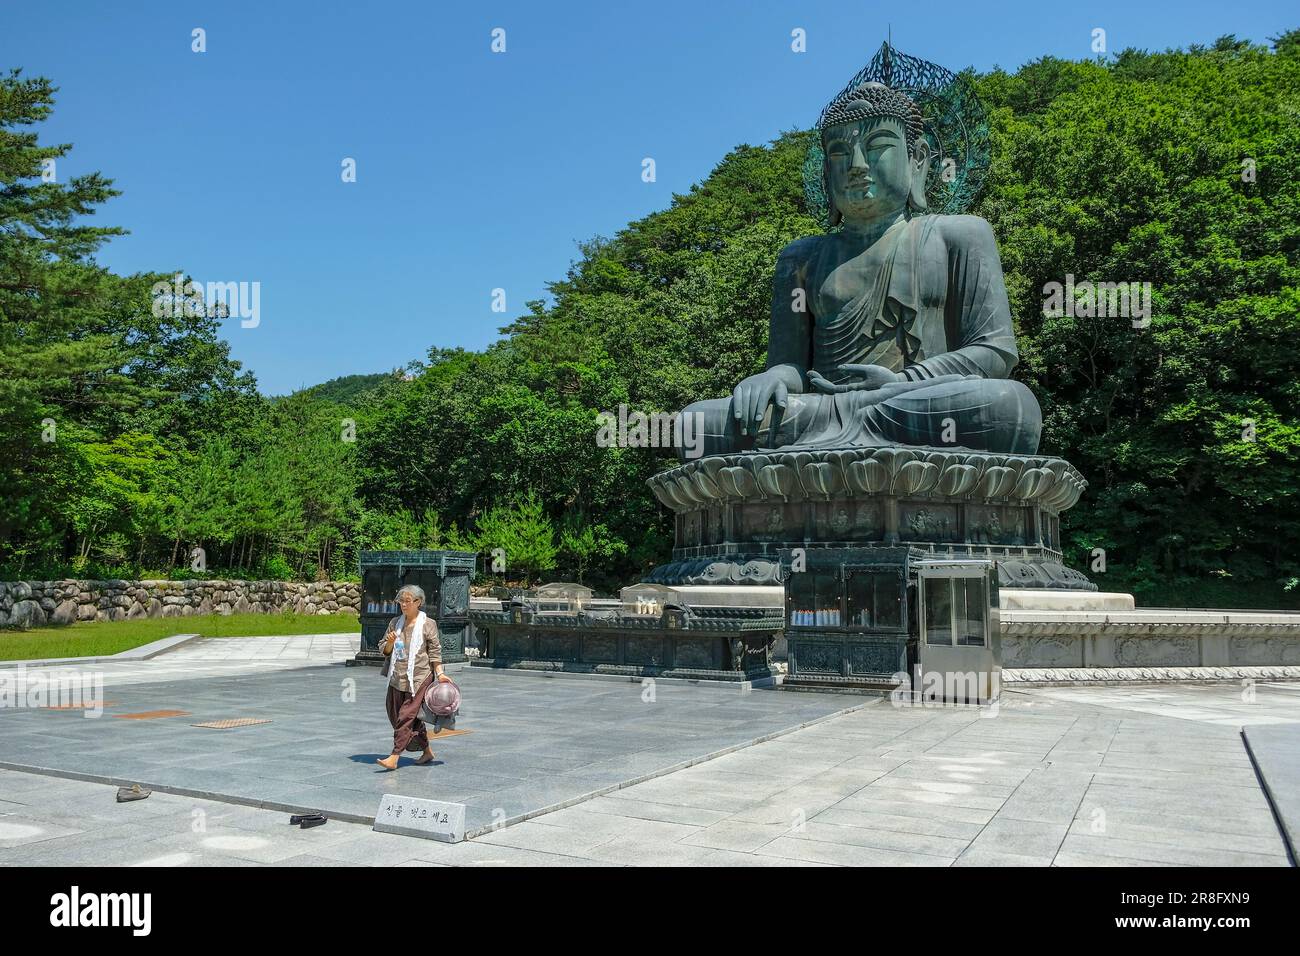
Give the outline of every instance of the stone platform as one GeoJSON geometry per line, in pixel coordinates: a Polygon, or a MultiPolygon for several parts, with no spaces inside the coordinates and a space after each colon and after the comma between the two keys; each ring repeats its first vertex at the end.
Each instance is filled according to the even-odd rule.
{"type": "Polygon", "coordinates": [[[1242,736],[1269,798],[1294,866],[1300,849],[1300,731],[1295,724],[1282,724],[1271,726],[1243,726],[1242,736]]]}
{"type": "MultiPolygon", "coordinates": [[[[433,739],[438,759],[429,766],[414,766],[407,757],[396,772],[384,772],[374,761],[389,752],[393,736],[382,704],[387,682],[369,669],[267,659],[266,663],[198,662],[183,649],[173,665],[166,655],[144,662],[94,665],[104,679],[102,717],[88,718],[83,711],[19,706],[0,709],[0,767],[92,781],[142,785],[163,792],[289,812],[320,809],[333,819],[370,823],[384,792],[464,803],[467,808],[467,836],[696,763],[708,756],[753,744],[857,706],[866,699],[658,685],[649,699],[639,683],[532,678],[456,665],[451,670],[464,695],[458,735],[433,739]],[[196,728],[196,723],[246,717],[270,722],[230,729],[196,728]]],[[[0,679],[16,680],[18,699],[26,698],[26,682],[68,672],[66,668],[0,667],[0,679]]]]}
{"type": "MultiPolygon", "coordinates": [[[[1250,704],[1229,686],[1041,688],[1007,692],[996,714],[974,707],[896,707],[879,700],[737,751],[452,845],[373,831],[367,825],[332,819],[327,826],[301,831],[280,812],[157,792],[147,800],[118,805],[112,786],[0,769],[0,866],[360,866],[430,865],[493,866],[865,866],[869,865],[990,866],[1287,866],[1287,849],[1238,728],[1243,725],[1300,728],[1300,697],[1295,688],[1263,684],[1250,704]]],[[[537,685],[531,694],[564,699],[571,680],[488,674],[501,684],[537,685]]],[[[448,748],[447,763],[420,780],[454,778],[461,768],[448,748]]],[[[158,660],[109,667],[149,673],[161,667],[158,660]]],[[[136,752],[147,757],[156,743],[139,737],[136,752]]],[[[228,704],[240,700],[228,681],[222,686],[228,704]]],[[[539,732],[525,738],[542,757],[539,732]]],[[[729,700],[731,696],[695,691],[693,696],[729,700]]],[[[0,712],[0,729],[20,711],[0,712]]],[[[476,734],[454,740],[476,747],[476,734]]],[[[178,726],[177,735],[203,733],[178,726]]],[[[401,780],[406,767],[386,779],[401,780]]]]}

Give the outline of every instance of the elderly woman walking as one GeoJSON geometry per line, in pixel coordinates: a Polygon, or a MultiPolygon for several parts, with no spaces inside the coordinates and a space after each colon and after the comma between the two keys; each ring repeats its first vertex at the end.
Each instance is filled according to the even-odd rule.
{"type": "Polygon", "coordinates": [[[406,585],[397,591],[397,601],[402,613],[392,620],[379,648],[391,658],[386,704],[387,713],[394,730],[393,751],[389,757],[377,761],[380,765],[390,770],[396,769],[401,755],[412,740],[424,748],[416,763],[427,764],[436,756],[430,749],[426,726],[419,716],[424,695],[434,680],[451,681],[443,669],[440,644],[436,622],[425,615],[422,609],[425,599],[424,591],[416,585],[406,585]]]}

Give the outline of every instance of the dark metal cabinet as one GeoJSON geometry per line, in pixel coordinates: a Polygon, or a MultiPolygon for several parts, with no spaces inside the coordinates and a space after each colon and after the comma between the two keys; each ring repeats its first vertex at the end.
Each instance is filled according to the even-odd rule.
{"type": "Polygon", "coordinates": [[[828,549],[819,553],[811,550],[791,561],[786,580],[786,633],[790,682],[881,685],[895,681],[898,674],[907,669],[907,647],[911,625],[908,601],[908,549],[879,549],[871,551],[828,549]]]}
{"type": "Polygon", "coordinates": [[[391,620],[400,613],[396,601],[397,589],[409,584],[418,585],[425,593],[424,612],[438,623],[444,663],[453,663],[466,660],[464,648],[469,619],[469,584],[476,571],[476,554],[459,551],[366,551],[360,557],[363,596],[360,609],[361,639],[360,650],[353,663],[381,663],[383,658],[377,647],[391,620]]]}

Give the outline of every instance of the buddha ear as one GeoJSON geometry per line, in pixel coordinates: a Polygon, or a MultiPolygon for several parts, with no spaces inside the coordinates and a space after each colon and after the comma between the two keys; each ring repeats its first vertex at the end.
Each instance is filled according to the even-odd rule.
{"type": "Polygon", "coordinates": [[[909,206],[916,212],[924,212],[927,208],[926,186],[931,159],[928,143],[922,138],[918,143],[916,155],[909,160],[909,166],[911,174],[911,182],[908,200],[909,206]]]}
{"type": "Polygon", "coordinates": [[[822,182],[823,190],[827,205],[829,228],[836,228],[842,220],[842,215],[836,207],[830,185],[829,161],[824,161],[822,182]]]}

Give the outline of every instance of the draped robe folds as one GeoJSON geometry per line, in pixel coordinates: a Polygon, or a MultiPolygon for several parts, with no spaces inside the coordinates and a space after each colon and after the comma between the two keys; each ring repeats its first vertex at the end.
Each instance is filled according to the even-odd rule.
{"type": "MultiPolygon", "coordinates": [[[[764,449],[913,445],[1030,454],[1037,450],[1042,418],[1036,399],[1023,384],[1007,379],[1018,358],[998,251],[989,223],[974,216],[922,216],[898,222],[866,250],[845,250],[851,238],[841,234],[805,238],[782,251],[776,270],[767,368],[788,364],[805,372],[812,368],[833,383],[851,384],[856,378],[839,370],[843,364],[879,365],[900,375],[898,383],[827,394],[812,389],[790,396],[783,414],[768,408],[755,445],[764,449]],[[808,305],[801,311],[793,305],[801,299],[808,305]]],[[[755,447],[736,431],[729,398],[695,403],[684,411],[702,413],[706,455],[755,447]]]]}

